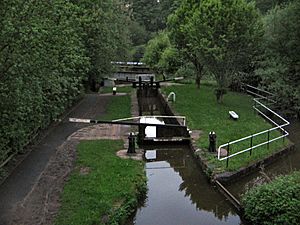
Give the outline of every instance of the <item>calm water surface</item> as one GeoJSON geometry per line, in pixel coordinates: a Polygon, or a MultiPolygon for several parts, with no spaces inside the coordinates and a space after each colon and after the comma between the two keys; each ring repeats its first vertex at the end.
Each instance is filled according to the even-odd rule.
{"type": "Polygon", "coordinates": [[[208,225],[229,224],[227,225],[241,224],[240,218],[235,211],[222,195],[221,195],[209,184],[207,179],[196,164],[195,160],[187,147],[171,147],[161,148],[149,148],[151,151],[148,156],[157,158],[154,160],[149,160],[146,164],[146,172],[148,180],[148,189],[147,198],[144,203],[137,211],[135,217],[127,224],[146,225],[208,225]]]}

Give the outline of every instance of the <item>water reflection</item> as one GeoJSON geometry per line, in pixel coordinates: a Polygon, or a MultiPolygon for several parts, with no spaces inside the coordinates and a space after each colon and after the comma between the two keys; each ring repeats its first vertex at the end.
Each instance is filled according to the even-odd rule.
{"type": "Polygon", "coordinates": [[[156,149],[156,156],[154,160],[151,160],[146,163],[146,172],[148,179],[148,189],[147,198],[143,206],[139,208],[134,219],[128,224],[145,225],[182,225],[186,224],[190,225],[213,224],[240,224],[240,219],[231,206],[219,193],[214,190],[208,182],[206,177],[197,166],[188,148],[187,147],[177,148],[168,147],[164,149],[156,149]]]}

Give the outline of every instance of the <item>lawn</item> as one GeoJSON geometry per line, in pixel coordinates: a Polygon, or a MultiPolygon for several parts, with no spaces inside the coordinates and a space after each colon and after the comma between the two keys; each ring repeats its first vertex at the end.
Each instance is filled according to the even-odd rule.
{"type": "MultiPolygon", "coordinates": [[[[173,109],[179,114],[186,116],[189,128],[193,130],[200,130],[204,133],[197,142],[197,146],[203,150],[201,154],[207,159],[213,172],[233,171],[238,169],[269,155],[278,150],[289,142],[280,140],[271,143],[268,147],[264,146],[254,149],[251,156],[248,152],[237,156],[229,160],[229,165],[227,168],[225,160],[221,162],[217,160],[216,156],[211,154],[207,151],[209,143],[208,138],[209,131],[215,131],[217,135],[217,146],[267,129],[273,127],[267,122],[252,109],[252,99],[251,97],[241,93],[230,92],[225,95],[223,103],[217,103],[214,93],[214,85],[206,86],[202,85],[199,91],[193,83],[187,85],[166,87],[162,90],[167,94],[173,91],[176,93],[176,102],[172,104],[173,109]],[[230,119],[228,111],[234,110],[240,117],[237,121],[230,119]]],[[[246,141],[230,146],[230,153],[250,147],[250,139],[246,141]]],[[[253,145],[263,142],[267,140],[267,134],[253,138],[253,145]]],[[[270,133],[270,138],[280,135],[276,130],[270,133]]]]}
{"type": "MultiPolygon", "coordinates": [[[[111,120],[123,118],[127,118],[131,116],[131,97],[129,93],[128,95],[120,96],[112,96],[109,103],[108,104],[106,112],[106,114],[102,116],[97,118],[97,119],[102,120],[111,120]]],[[[131,88],[130,90],[132,91],[132,88],[130,87],[131,88]]]]}
{"type": "Polygon", "coordinates": [[[79,144],[77,148],[77,157],[76,166],[64,188],[62,196],[62,205],[55,221],[56,225],[90,225],[103,224],[107,219],[112,224],[118,224],[123,222],[136,208],[138,200],[146,191],[146,181],[143,162],[131,160],[126,160],[118,158],[115,153],[119,150],[123,148],[123,141],[100,140],[98,141],[84,141],[79,144]]]}

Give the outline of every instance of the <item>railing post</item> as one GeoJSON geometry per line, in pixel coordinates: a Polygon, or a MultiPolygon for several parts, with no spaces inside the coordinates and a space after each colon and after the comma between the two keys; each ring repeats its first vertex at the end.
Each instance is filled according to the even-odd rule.
{"type": "MultiPolygon", "coordinates": [[[[228,141],[227,148],[227,157],[229,157],[230,153],[230,145],[228,141]]],[[[227,158],[226,161],[226,167],[228,167],[229,163],[229,158],[227,158]]]]}
{"type": "Polygon", "coordinates": [[[252,151],[253,143],[253,134],[251,137],[250,149],[251,147],[250,152],[250,157],[252,155],[252,151]]]}
{"type": "Polygon", "coordinates": [[[268,131],[268,140],[267,147],[269,150],[269,146],[270,136],[270,128],[268,131]]]}

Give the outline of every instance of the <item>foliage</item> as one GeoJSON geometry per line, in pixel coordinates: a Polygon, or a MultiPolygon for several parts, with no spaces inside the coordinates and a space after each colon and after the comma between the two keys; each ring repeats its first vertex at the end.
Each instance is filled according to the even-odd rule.
{"type": "Polygon", "coordinates": [[[277,178],[269,184],[265,184],[254,188],[248,191],[243,197],[243,203],[245,210],[245,216],[252,224],[269,225],[280,224],[293,225],[300,224],[300,216],[299,212],[300,204],[300,172],[295,172],[290,175],[285,176],[281,176],[277,178]]]}
{"type": "Polygon", "coordinates": [[[170,47],[170,42],[168,36],[166,32],[160,32],[156,37],[149,41],[146,47],[145,53],[143,58],[142,61],[144,62],[157,72],[161,72],[161,70],[159,66],[159,62],[161,58],[164,51],[169,47],[170,47]]]}
{"type": "Polygon", "coordinates": [[[133,211],[137,206],[138,198],[145,194],[146,190],[146,180],[142,162],[131,160],[125,160],[117,157],[115,152],[123,148],[123,141],[100,140],[98,141],[87,141],[81,142],[77,148],[78,153],[75,170],[72,173],[70,178],[64,188],[62,196],[62,204],[58,215],[54,224],[64,225],[74,224],[104,224],[107,217],[109,224],[121,224],[133,211]],[[82,174],[81,170],[86,170],[88,174],[82,174]]]}
{"type": "Polygon", "coordinates": [[[82,43],[82,35],[78,32],[75,20],[78,8],[68,2],[61,0],[54,1],[52,5],[44,2],[26,1],[19,0],[14,2],[6,1],[1,4],[0,55],[0,120],[1,124],[0,135],[1,142],[0,147],[0,162],[2,162],[7,156],[20,150],[26,145],[31,136],[35,134],[39,128],[47,126],[50,121],[58,116],[77,98],[81,91],[83,75],[89,68],[89,61],[82,43]]]}
{"type": "MultiPolygon", "coordinates": [[[[253,4],[247,4],[244,0],[232,1],[225,1],[219,0],[217,1],[202,1],[194,14],[189,26],[188,32],[190,43],[193,47],[197,55],[205,66],[214,74],[219,87],[218,90],[222,90],[228,86],[230,82],[230,76],[234,73],[241,71],[250,63],[251,59],[250,57],[258,42],[260,31],[260,25],[258,22],[258,14],[253,4]]],[[[224,91],[217,91],[217,93],[221,93],[217,99],[221,101],[224,91]]]]}
{"type": "Polygon", "coordinates": [[[262,80],[262,86],[275,94],[279,106],[281,110],[286,111],[292,110],[300,115],[300,92],[299,88],[300,82],[300,34],[300,26],[299,22],[300,18],[299,12],[300,8],[300,1],[295,1],[284,7],[276,7],[267,14],[264,19],[264,27],[265,31],[264,40],[265,53],[259,63],[259,67],[256,71],[256,74],[260,76],[262,80]]]}
{"type": "Polygon", "coordinates": [[[0,132],[0,164],[9,156],[20,151],[40,129],[45,128],[51,121],[55,119],[79,97],[82,92],[82,82],[88,78],[95,80],[111,71],[111,61],[117,59],[125,52],[128,40],[126,9],[123,2],[116,0],[101,0],[92,2],[83,0],[79,1],[55,0],[50,2],[44,1],[27,1],[23,0],[9,1],[1,1],[0,14],[0,121],[1,125],[0,132]]]}
{"type": "Polygon", "coordinates": [[[95,84],[100,82],[100,79],[112,73],[113,69],[110,61],[121,61],[127,58],[129,54],[127,51],[130,41],[128,27],[130,23],[128,15],[128,10],[125,6],[126,4],[119,0],[102,0],[92,1],[83,0],[79,1],[74,1],[74,4],[78,5],[80,9],[80,16],[77,21],[84,31],[84,43],[92,66],[88,72],[88,79],[93,91],[95,91],[95,84]]]}
{"type": "Polygon", "coordinates": [[[173,0],[165,0],[161,1],[153,0],[131,0],[130,2],[129,0],[132,10],[132,16],[135,21],[146,28],[146,31],[151,32],[157,32],[166,28],[166,21],[169,14],[175,9],[177,5],[177,1],[173,0]]]}
{"type": "Polygon", "coordinates": [[[277,6],[275,5],[280,5],[285,4],[292,1],[293,0],[255,0],[256,7],[263,13],[265,13],[272,9],[273,8],[277,6]]]}
{"type": "MultiPolygon", "coordinates": [[[[173,109],[178,113],[187,117],[188,126],[192,130],[202,130],[200,138],[196,143],[198,147],[202,150],[201,154],[205,157],[211,166],[214,173],[225,171],[234,171],[247,166],[254,162],[262,159],[281,149],[288,141],[284,144],[281,140],[270,143],[269,150],[266,145],[253,150],[251,157],[248,151],[230,159],[228,168],[226,168],[226,162],[217,160],[216,155],[210,154],[207,150],[209,146],[208,135],[210,131],[215,131],[217,135],[217,146],[267,129],[272,127],[269,123],[263,120],[260,116],[253,113],[252,104],[252,99],[248,96],[240,93],[228,92],[227,97],[222,104],[218,104],[214,99],[214,85],[207,86],[203,85],[201,89],[197,91],[198,90],[190,84],[188,85],[165,87],[164,92],[168,94],[172,91],[176,93],[176,102],[172,104],[173,109]],[[228,112],[233,110],[240,116],[237,121],[230,119],[228,112]]],[[[230,152],[231,154],[240,150],[245,149],[250,147],[250,139],[230,146],[230,152]]],[[[267,141],[267,133],[253,138],[253,145],[267,141]]],[[[270,138],[280,136],[278,131],[270,132],[270,138]]]]}
{"type": "Polygon", "coordinates": [[[183,65],[184,60],[180,53],[180,51],[176,48],[172,46],[168,46],[163,52],[158,62],[158,68],[163,71],[164,74],[169,75],[174,75],[179,68],[183,65]]]}
{"type": "Polygon", "coordinates": [[[199,89],[200,86],[200,82],[202,78],[204,65],[197,54],[194,50],[193,46],[191,45],[188,33],[189,29],[189,24],[192,17],[200,3],[194,0],[192,1],[185,0],[181,1],[181,5],[177,8],[175,12],[168,17],[168,30],[170,33],[170,39],[175,48],[179,49],[187,60],[193,63],[194,67],[196,71],[195,76],[195,80],[199,89]]]}
{"type": "Polygon", "coordinates": [[[176,77],[184,77],[184,81],[188,81],[193,79],[195,72],[196,72],[193,64],[186,62],[188,63],[184,63],[180,68],[179,67],[175,74],[176,77]]]}

